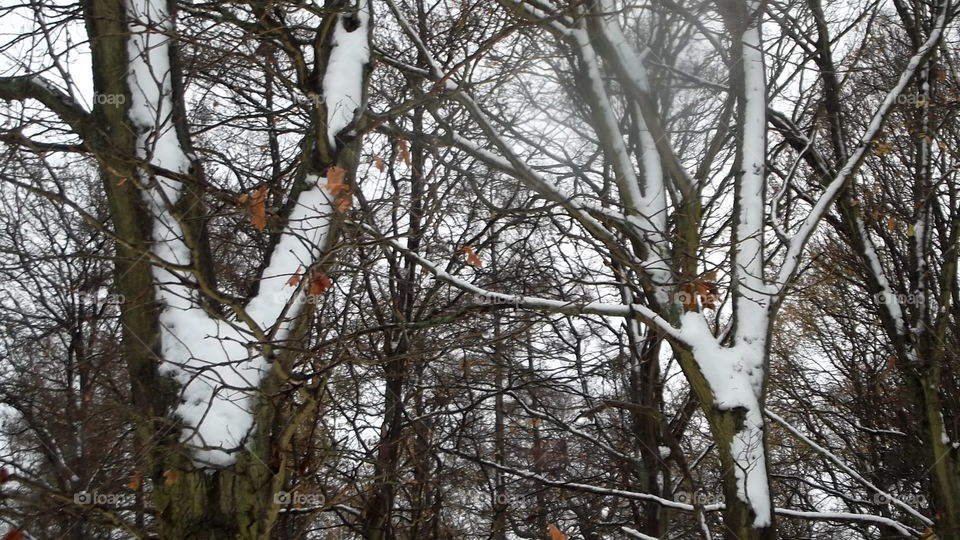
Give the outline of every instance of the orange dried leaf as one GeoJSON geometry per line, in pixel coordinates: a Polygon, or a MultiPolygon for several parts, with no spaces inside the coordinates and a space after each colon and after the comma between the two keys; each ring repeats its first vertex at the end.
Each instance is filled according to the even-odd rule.
{"type": "Polygon", "coordinates": [[[349,194],[339,198],[336,203],[336,211],[339,213],[343,213],[350,208],[352,204],[352,200],[349,194]]]}
{"type": "Polygon", "coordinates": [[[720,299],[717,284],[710,282],[700,281],[696,283],[696,293],[704,308],[715,310],[720,299]]]}
{"type": "Polygon", "coordinates": [[[687,283],[681,286],[679,293],[680,299],[685,311],[694,311],[697,305],[695,287],[693,284],[687,283]]]}
{"type": "Polygon", "coordinates": [[[553,524],[548,524],[547,529],[550,536],[551,540],[566,540],[566,536],[553,524]]]}
{"type": "Polygon", "coordinates": [[[257,189],[250,201],[250,220],[255,229],[262,230],[266,227],[266,186],[264,185],[257,189]]]}
{"type": "Polygon", "coordinates": [[[403,163],[408,166],[412,165],[409,154],[408,142],[403,139],[399,139],[397,144],[398,144],[399,159],[403,163]]]}
{"type": "Polygon", "coordinates": [[[117,186],[121,186],[125,184],[127,182],[128,178],[126,177],[121,177],[117,183],[117,186]]]}
{"type": "Polygon", "coordinates": [[[289,279],[287,280],[286,285],[295,287],[299,284],[301,280],[301,276],[300,271],[301,266],[298,266],[297,270],[293,273],[289,279]]]}
{"type": "Polygon", "coordinates": [[[326,174],[327,183],[323,187],[329,191],[332,195],[336,196],[342,193],[350,191],[349,185],[343,182],[347,170],[335,165],[328,168],[326,174]]]}
{"type": "Polygon", "coordinates": [[[178,474],[176,470],[169,469],[163,472],[163,477],[164,485],[172,485],[176,483],[178,478],[178,474]]]}
{"type": "Polygon", "coordinates": [[[248,200],[249,196],[248,194],[244,193],[237,195],[237,204],[240,205],[244,204],[248,200]]]}
{"type": "Polygon", "coordinates": [[[3,540],[23,540],[23,535],[21,529],[13,529],[5,534],[3,537],[3,540]]]}
{"type": "Polygon", "coordinates": [[[467,255],[466,263],[476,268],[482,268],[482,262],[480,258],[475,253],[471,246],[466,245],[461,248],[460,253],[463,253],[467,255]]]}
{"type": "Polygon", "coordinates": [[[128,488],[135,491],[139,488],[141,483],[142,474],[139,470],[135,470],[130,477],[128,484],[128,488]]]}
{"type": "Polygon", "coordinates": [[[317,296],[327,291],[330,287],[332,283],[330,279],[326,274],[320,273],[314,273],[311,277],[307,294],[310,296],[317,296]]]}
{"type": "Polygon", "coordinates": [[[383,172],[385,168],[385,163],[382,158],[378,157],[380,156],[375,155],[373,158],[373,163],[374,167],[378,169],[381,172],[383,172]]]}
{"type": "Polygon", "coordinates": [[[886,226],[887,230],[891,231],[895,231],[897,228],[897,221],[895,217],[891,216],[886,220],[886,226]]]}

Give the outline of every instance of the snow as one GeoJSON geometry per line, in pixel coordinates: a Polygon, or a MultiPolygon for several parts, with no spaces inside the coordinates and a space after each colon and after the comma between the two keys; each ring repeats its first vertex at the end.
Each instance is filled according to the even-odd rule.
{"type": "MultiPolygon", "coordinates": [[[[666,238],[667,223],[666,192],[660,155],[654,138],[648,127],[639,106],[634,106],[634,115],[638,124],[637,129],[644,181],[628,189],[628,206],[632,205],[632,210],[641,217],[641,225],[635,226],[647,240],[649,252],[643,262],[643,267],[649,274],[655,286],[658,301],[665,305],[668,301],[670,284],[674,281],[669,264],[669,243],[666,238]]],[[[602,31],[612,45],[621,65],[634,85],[643,92],[650,92],[648,76],[641,57],[628,42],[614,16],[610,15],[601,19],[602,31]]],[[[619,12],[611,1],[605,1],[602,10],[611,14],[619,12]]],[[[602,79],[591,71],[593,84],[603,91],[602,79]]],[[[581,47],[593,58],[588,39],[581,47]]],[[[616,140],[623,142],[619,134],[615,132],[616,140]]],[[[609,104],[603,107],[609,111],[609,104]]],[[[585,39],[578,36],[578,41],[585,39]]]]}
{"type": "Polygon", "coordinates": [[[745,30],[742,41],[745,104],[741,165],[743,170],[737,186],[737,215],[734,272],[737,288],[734,308],[737,325],[737,339],[748,343],[764,341],[769,328],[769,298],[766,284],[763,279],[764,203],[766,139],[766,99],[764,66],[761,45],[761,32],[758,24],[745,30]]]}
{"type": "Polygon", "coordinates": [[[641,540],[658,540],[656,537],[650,536],[640,532],[632,528],[625,526],[621,526],[621,531],[625,533],[627,536],[641,540]]]}
{"type": "Polygon", "coordinates": [[[878,284],[880,290],[877,295],[878,302],[885,306],[895,325],[895,329],[899,336],[904,336],[906,332],[906,326],[903,312],[897,296],[890,285],[875,249],[874,243],[866,228],[862,218],[858,216],[855,220],[855,225],[862,240],[863,248],[863,254],[869,270],[878,284]]]}
{"type": "MultiPolygon", "coordinates": [[[[182,402],[176,412],[187,426],[184,431],[184,441],[198,448],[194,456],[198,463],[222,466],[233,462],[234,456],[227,450],[239,448],[253,425],[254,391],[269,368],[269,362],[258,353],[257,343],[264,340],[256,334],[267,334],[270,342],[281,343],[288,337],[292,321],[305,302],[303,291],[287,284],[290,276],[301,268],[306,268],[319,258],[329,227],[329,217],[334,212],[332,202],[321,185],[322,177],[307,178],[314,185],[302,192],[264,273],[258,294],[248,303],[245,312],[254,328],[241,329],[236,323],[213,319],[204,312],[190,286],[166,283],[158,292],[158,296],[166,305],[160,316],[162,353],[165,362],[163,371],[176,378],[182,386],[182,402]]],[[[184,246],[178,237],[170,235],[165,241],[158,241],[154,252],[160,256],[168,245],[184,246]]],[[[168,271],[155,267],[155,275],[162,284],[162,275],[173,276],[168,271]]],[[[170,214],[164,212],[158,222],[170,214]]]]}
{"type": "MultiPolygon", "coordinates": [[[[301,193],[261,280],[258,294],[230,320],[213,319],[202,307],[191,267],[192,255],[177,218],[169,209],[180,199],[182,183],[168,178],[142,178],[147,206],[154,218],[152,256],[157,302],[162,306],[160,318],[161,373],[173,377],[181,386],[181,401],[175,412],[185,426],[180,438],[194,449],[194,460],[201,465],[223,466],[231,464],[253,425],[256,390],[270,363],[261,354],[260,345],[266,342],[282,342],[288,336],[291,322],[304,304],[303,286],[291,287],[287,283],[291,274],[312,265],[319,257],[328,233],[329,217],[333,212],[332,201],[322,186],[324,178],[314,175],[306,179],[308,187],[301,193]]],[[[172,120],[173,103],[167,37],[154,29],[172,30],[172,23],[162,3],[135,0],[128,5],[132,31],[129,43],[131,100],[130,119],[138,134],[138,153],[152,164],[183,175],[189,171],[190,161],[180,145],[172,120]]],[[[341,40],[351,51],[351,42],[341,40]]],[[[366,31],[358,34],[366,40],[366,31]]]]}
{"type": "Polygon", "coordinates": [[[363,72],[370,58],[370,52],[368,40],[368,29],[370,16],[369,7],[364,1],[356,13],[356,19],[360,24],[351,32],[345,28],[343,15],[337,16],[329,58],[322,84],[323,95],[327,108],[327,133],[330,145],[334,145],[337,134],[352,123],[357,109],[363,104],[363,72]]]}
{"type": "Polygon", "coordinates": [[[737,464],[736,474],[738,499],[751,505],[756,514],[753,526],[762,527],[771,523],[770,499],[763,443],[764,425],[759,401],[763,379],[763,353],[762,344],[743,342],[724,348],[711,334],[706,320],[700,312],[691,311],[681,315],[681,332],[683,341],[689,343],[697,364],[710,386],[715,398],[715,406],[721,410],[743,409],[744,415],[743,428],[734,435],[730,451],[737,464]]]}
{"type": "MultiPolygon", "coordinates": [[[[306,180],[310,188],[302,192],[288,220],[288,224],[272,254],[269,265],[265,270],[261,279],[259,292],[248,304],[246,310],[252,319],[261,327],[273,326],[281,316],[291,297],[291,288],[288,282],[292,274],[300,268],[308,268],[321,255],[320,248],[324,243],[329,227],[329,216],[334,213],[333,202],[323,187],[323,178],[315,175],[309,175],[306,180]]],[[[301,294],[291,299],[295,303],[289,310],[296,314],[304,298],[301,294]]],[[[277,336],[279,340],[286,337],[277,336]]]]}
{"type": "Polygon", "coordinates": [[[886,517],[867,514],[861,514],[834,512],[812,512],[777,508],[777,514],[792,517],[809,519],[821,521],[856,521],[860,522],[884,525],[895,529],[905,537],[910,538],[914,538],[919,535],[919,531],[912,530],[901,523],[892,519],[886,517]]]}

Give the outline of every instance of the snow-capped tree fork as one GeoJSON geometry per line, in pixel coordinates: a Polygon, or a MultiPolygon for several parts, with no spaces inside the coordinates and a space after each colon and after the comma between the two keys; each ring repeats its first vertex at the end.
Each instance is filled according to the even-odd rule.
{"type": "MultiPolygon", "coordinates": [[[[707,298],[696,298],[708,275],[698,267],[702,252],[700,229],[703,224],[701,191],[717,153],[715,144],[707,144],[709,161],[692,178],[686,173],[664,129],[643,60],[618,28],[619,7],[613,2],[594,2],[554,13],[545,12],[543,4],[503,2],[505,9],[550,33],[568,53],[576,87],[586,106],[588,123],[618,187],[622,213],[577,202],[526,163],[511,146],[510,137],[480,105],[431,61],[431,74],[471,116],[486,139],[482,144],[450,132],[448,141],[496,169],[519,180],[568,212],[631,276],[632,286],[640,285],[645,303],[623,304],[579,303],[494,293],[445,274],[423,258],[421,265],[458,287],[524,308],[574,314],[594,313],[635,318],[657,330],[671,345],[716,439],[723,471],[725,536],[732,539],[764,539],[777,537],[768,473],[763,402],[770,337],[778,308],[799,270],[805,247],[828,210],[851,180],[894,102],[942,34],[944,20],[941,16],[871,118],[856,148],[835,174],[828,177],[823,192],[811,202],[811,210],[791,224],[793,235],[780,237],[784,253],[779,266],[766,259],[766,130],[768,101],[761,29],[764,9],[760,2],[720,2],[715,7],[726,23],[730,46],[725,56],[736,106],[735,138],[732,192],[734,204],[729,227],[733,247],[727,270],[731,282],[732,322],[718,337],[701,312],[712,303],[709,287],[703,286],[707,298]],[[611,77],[626,96],[625,111],[633,120],[629,139],[611,103],[611,77]],[[628,149],[624,139],[637,142],[628,149]]],[[[414,44],[423,51],[424,44],[411,35],[414,44]]]]}
{"type": "MultiPolygon", "coordinates": [[[[271,240],[272,254],[262,268],[262,278],[248,300],[234,298],[218,290],[206,235],[207,217],[203,202],[208,188],[201,163],[194,155],[186,126],[183,78],[179,64],[175,3],[138,0],[90,0],[83,8],[90,45],[95,95],[116,98],[97,101],[89,114],[67,96],[31,76],[0,79],[0,97],[7,99],[38,99],[82,137],[85,150],[97,161],[108,201],[116,246],[115,275],[117,293],[122,297],[123,353],[131,381],[134,403],[133,424],[140,440],[145,476],[152,479],[156,534],[163,538],[266,538],[279,512],[277,494],[283,489],[291,437],[317,405],[311,388],[293,386],[305,406],[277,403],[275,395],[289,383],[287,370],[296,354],[283,348],[283,342],[301,336],[307,325],[310,303],[304,300],[308,279],[289,289],[291,301],[271,297],[279,272],[300,272],[299,268],[273,268],[271,262],[282,262],[288,251],[306,256],[305,267],[324,274],[333,262],[324,256],[334,244],[342,207],[332,201],[339,195],[322,183],[332,171],[339,171],[337,183],[352,184],[361,137],[354,136],[370,65],[362,50],[368,47],[371,12],[366,2],[337,1],[326,5],[314,41],[313,65],[284,32],[277,13],[254,1],[248,6],[257,17],[246,29],[266,40],[276,39],[298,69],[298,90],[310,98],[311,129],[304,134],[296,182],[279,213],[290,222],[271,240]],[[237,337],[252,343],[255,357],[264,359],[246,402],[250,429],[240,424],[233,438],[203,441],[213,428],[207,414],[216,415],[219,388],[209,392],[209,410],[200,418],[184,417],[181,393],[187,386],[164,373],[177,358],[166,357],[191,323],[173,325],[178,311],[192,313],[221,336],[220,347],[230,345],[231,333],[218,321],[231,314],[244,329],[237,337]],[[296,221],[316,225],[311,229],[299,229],[296,221]]],[[[223,380],[216,367],[199,367],[196,375],[213,374],[223,380]]],[[[250,359],[225,353],[228,366],[250,359]]],[[[204,351],[203,343],[186,342],[185,346],[204,351]]]]}
{"type": "MultiPolygon", "coordinates": [[[[945,71],[938,72],[936,49],[930,48],[919,66],[912,91],[908,91],[906,127],[913,144],[895,147],[881,138],[870,142],[877,160],[891,152],[910,164],[912,183],[904,183],[910,206],[903,214],[908,216],[906,245],[887,239],[878,245],[873,238],[898,229],[896,216],[868,216],[860,201],[860,193],[874,189],[870,186],[852,186],[849,195],[835,204],[840,220],[835,227],[859,258],[862,274],[873,297],[879,320],[890,344],[896,368],[907,385],[921,433],[924,462],[932,490],[933,530],[939,539],[960,539],[960,449],[952,445],[960,433],[950,433],[944,421],[944,405],[941,387],[951,319],[955,319],[958,248],[960,241],[960,222],[956,218],[955,202],[958,190],[952,181],[942,184],[948,195],[936,195],[932,173],[936,166],[933,142],[940,139],[940,131],[949,129],[944,117],[932,109],[941,81],[946,78],[945,71]],[[891,260],[906,276],[905,280],[888,270],[881,261],[891,260]],[[933,260],[937,247],[941,258],[938,272],[933,260]]],[[[831,150],[836,161],[809,141],[796,126],[782,117],[774,119],[782,133],[816,174],[827,179],[850,154],[843,126],[848,112],[841,107],[842,91],[834,71],[822,70],[826,105],[830,119],[831,150]]],[[[919,50],[944,24],[949,2],[931,8],[923,4],[893,2],[912,49],[919,50]]],[[[830,39],[819,1],[809,0],[820,31],[817,53],[821,59],[831,56],[830,39]]],[[[875,175],[881,183],[882,170],[875,175]]]]}
{"type": "MultiPolygon", "coordinates": [[[[732,269],[735,318],[732,341],[748,349],[754,377],[753,404],[721,398],[719,384],[733,382],[707,378],[702,362],[712,362],[713,346],[697,347],[697,339],[715,340],[704,324],[697,330],[704,334],[691,340],[673,339],[674,352],[711,426],[723,465],[726,534],[731,538],[774,538],[776,534],[766,472],[765,440],[760,412],[772,307],[767,286],[763,281],[762,228],[762,198],[765,137],[762,124],[765,107],[763,63],[759,50],[759,7],[733,2],[720,5],[733,41],[729,61],[737,104],[737,158],[732,170],[737,171],[734,244],[737,255],[732,269]]],[[[678,200],[672,254],[671,277],[645,280],[650,271],[639,271],[648,301],[663,319],[682,328],[701,324],[692,321],[682,325],[685,311],[697,317],[698,300],[682,298],[697,293],[692,289],[681,287],[667,293],[670,283],[688,284],[697,282],[702,212],[699,191],[679,165],[667,138],[650,135],[664,132],[647,82],[637,75],[636,58],[628,58],[624,49],[630,46],[602,19],[614,11],[610,3],[594,3],[594,11],[583,19],[595,41],[587,43],[585,30],[565,36],[577,61],[578,87],[590,111],[600,144],[615,171],[625,211],[654,223],[654,231],[666,231],[665,222],[666,206],[664,182],[673,181],[678,200]],[[640,138],[647,138],[638,158],[644,169],[637,175],[622,145],[623,136],[611,111],[606,90],[601,82],[600,65],[593,46],[606,53],[616,73],[631,93],[640,138]]],[[[636,255],[663,266],[664,247],[640,240],[641,251],[636,255]]],[[[658,529],[667,524],[654,522],[658,529]]]]}

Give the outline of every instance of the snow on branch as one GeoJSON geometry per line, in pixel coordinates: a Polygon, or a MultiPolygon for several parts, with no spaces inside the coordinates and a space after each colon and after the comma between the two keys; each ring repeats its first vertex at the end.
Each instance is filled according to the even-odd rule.
{"type": "Polygon", "coordinates": [[[884,491],[859,474],[840,460],[839,458],[832,453],[804,435],[782,418],[769,410],[765,410],[764,414],[787,430],[789,432],[836,465],[847,474],[865,486],[874,491],[901,508],[927,526],[932,526],[933,522],[917,510],[890,494],[884,491]]]}
{"type": "Polygon", "coordinates": [[[910,59],[900,76],[897,83],[888,93],[872,117],[855,150],[836,174],[801,224],[789,245],[777,281],[778,288],[783,289],[787,286],[799,267],[805,246],[815,231],[819,223],[830,207],[853,177],[865,157],[873,139],[877,136],[885,120],[896,104],[897,99],[910,83],[919,67],[939,44],[947,23],[950,2],[943,2],[933,28],[929,36],[910,59]]]}
{"type": "Polygon", "coordinates": [[[354,123],[354,118],[363,108],[363,72],[370,58],[369,34],[370,6],[365,2],[361,2],[356,12],[348,16],[344,14],[337,15],[331,43],[331,49],[322,83],[323,94],[327,112],[327,133],[329,144],[334,147],[336,135],[354,123]],[[347,20],[352,21],[351,28],[347,29],[347,20]]]}
{"type": "Polygon", "coordinates": [[[520,308],[558,313],[575,314],[590,314],[629,318],[635,317],[656,328],[668,336],[680,342],[686,343],[687,336],[646,305],[640,304],[625,305],[600,302],[574,302],[519,295],[513,295],[487,290],[450,274],[417,253],[409,250],[397,242],[385,237],[374,229],[364,224],[358,224],[369,234],[414,260],[436,278],[464,291],[493,302],[520,308]]]}

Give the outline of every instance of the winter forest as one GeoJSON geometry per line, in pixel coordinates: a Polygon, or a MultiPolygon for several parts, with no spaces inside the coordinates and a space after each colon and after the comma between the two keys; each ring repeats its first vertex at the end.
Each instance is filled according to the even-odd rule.
{"type": "Polygon", "coordinates": [[[4,540],[87,539],[584,539],[701,540],[960,539],[960,19],[952,0],[42,0],[1,0],[0,15],[0,534],[4,540]]]}

